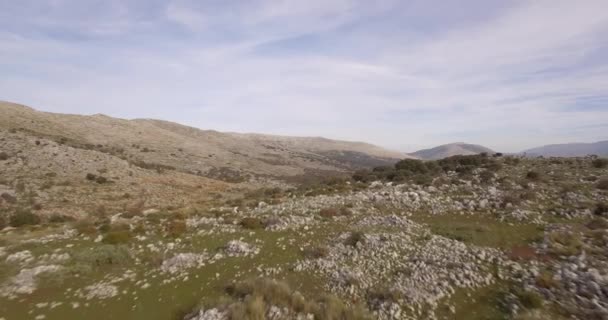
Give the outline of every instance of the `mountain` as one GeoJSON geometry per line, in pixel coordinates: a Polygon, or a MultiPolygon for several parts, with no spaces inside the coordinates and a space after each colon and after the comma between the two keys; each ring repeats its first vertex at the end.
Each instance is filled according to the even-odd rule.
{"type": "Polygon", "coordinates": [[[593,143],[575,143],[557,144],[547,145],[522,151],[522,153],[531,156],[544,156],[551,157],[549,156],[562,157],[571,157],[591,155],[608,156],[608,140],[606,141],[601,141],[593,143]]]}
{"type": "Polygon", "coordinates": [[[169,208],[195,206],[213,201],[219,194],[238,193],[245,189],[291,185],[304,179],[347,173],[354,169],[393,164],[407,155],[366,143],[334,140],[316,137],[291,137],[256,134],[227,133],[210,130],[202,130],[166,121],[147,119],[124,120],[99,114],[90,116],[40,112],[26,106],[0,101],[0,193],[9,198],[16,197],[21,202],[42,205],[41,212],[77,215],[100,211],[119,212],[140,211],[146,208],[169,208]]]}
{"type": "Polygon", "coordinates": [[[469,144],[458,142],[460,143],[454,143],[442,145],[433,148],[420,150],[409,154],[409,155],[419,159],[428,160],[435,160],[457,155],[470,155],[477,154],[485,152],[489,154],[493,154],[495,152],[490,149],[479,145],[469,144]]]}
{"type": "Polygon", "coordinates": [[[85,116],[40,112],[31,108],[11,103],[0,102],[0,129],[11,130],[18,130],[29,135],[59,141],[69,146],[99,151],[118,156],[134,163],[147,163],[169,167],[181,172],[219,178],[223,173],[242,176],[255,175],[282,177],[298,175],[310,171],[343,171],[348,169],[389,164],[406,156],[401,153],[388,150],[367,143],[343,141],[312,137],[290,137],[255,134],[225,133],[209,130],[202,130],[166,121],[146,119],[124,120],[101,115],[85,116]]]}

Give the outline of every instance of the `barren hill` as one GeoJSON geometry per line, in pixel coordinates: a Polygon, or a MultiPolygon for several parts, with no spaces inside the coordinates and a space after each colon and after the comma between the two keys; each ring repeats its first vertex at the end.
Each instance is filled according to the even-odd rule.
{"type": "Polygon", "coordinates": [[[34,136],[47,138],[75,147],[100,151],[122,158],[134,163],[144,163],[172,168],[181,172],[219,178],[236,179],[255,175],[281,177],[298,175],[310,171],[342,171],[346,169],[375,166],[393,162],[406,155],[365,143],[341,141],[319,138],[289,137],[253,134],[224,133],[210,130],[203,130],[165,121],[145,119],[128,120],[99,115],[92,116],[59,114],[42,112],[20,105],[5,102],[0,104],[0,129],[15,130],[34,136]]]}
{"type": "Polygon", "coordinates": [[[433,148],[420,150],[410,154],[410,155],[420,159],[429,160],[435,160],[457,155],[472,155],[486,152],[489,153],[494,153],[491,149],[478,145],[473,144],[459,143],[452,143],[439,146],[433,148]]]}

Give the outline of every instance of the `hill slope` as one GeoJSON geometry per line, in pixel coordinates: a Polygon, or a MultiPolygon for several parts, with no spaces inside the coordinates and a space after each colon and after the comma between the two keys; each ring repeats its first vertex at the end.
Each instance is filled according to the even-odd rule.
{"type": "Polygon", "coordinates": [[[254,175],[282,177],[298,175],[310,171],[341,171],[352,168],[376,166],[394,162],[406,155],[364,143],[332,140],[321,138],[284,137],[268,135],[227,133],[199,129],[165,121],[145,119],[127,120],[114,118],[103,115],[85,116],[40,112],[28,107],[10,103],[0,102],[0,129],[9,130],[18,130],[32,136],[48,138],[75,147],[109,153],[134,163],[144,163],[171,167],[181,172],[208,176],[217,178],[224,176],[232,177],[254,175]]]}
{"type": "Polygon", "coordinates": [[[420,150],[410,154],[410,155],[420,159],[429,160],[435,160],[457,155],[471,155],[486,152],[490,154],[495,152],[490,149],[479,145],[461,143],[452,143],[439,146],[433,148],[420,150]]]}
{"type": "Polygon", "coordinates": [[[608,156],[608,140],[606,141],[601,141],[593,143],[571,143],[547,145],[527,150],[522,152],[530,156],[544,156],[567,157],[571,157],[591,155],[608,156]]]}

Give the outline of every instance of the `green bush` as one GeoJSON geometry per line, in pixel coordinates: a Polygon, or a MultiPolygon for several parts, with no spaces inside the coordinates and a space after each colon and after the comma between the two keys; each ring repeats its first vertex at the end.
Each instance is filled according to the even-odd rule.
{"type": "Polygon", "coordinates": [[[345,244],[348,245],[355,247],[356,247],[358,243],[362,243],[365,242],[365,235],[364,233],[359,231],[354,231],[356,232],[351,232],[351,233],[345,241],[345,244]]]}
{"type": "Polygon", "coordinates": [[[63,215],[55,214],[51,216],[48,221],[50,223],[63,223],[75,220],[72,217],[63,215]]]}
{"type": "Polygon", "coordinates": [[[171,221],[170,221],[167,227],[167,233],[170,237],[174,237],[175,238],[180,236],[186,232],[187,228],[187,226],[185,222],[181,220],[173,220],[171,221]]]}
{"type": "Polygon", "coordinates": [[[529,171],[528,173],[527,171],[526,177],[527,179],[536,181],[540,180],[541,176],[542,175],[538,172],[536,171],[529,171]]]}
{"type": "Polygon", "coordinates": [[[79,235],[88,235],[95,234],[97,230],[96,229],[94,224],[91,220],[87,219],[81,219],[83,220],[79,220],[74,223],[73,228],[77,231],[79,235]]]}
{"type": "Polygon", "coordinates": [[[423,161],[414,159],[403,159],[395,164],[395,169],[399,171],[402,171],[415,174],[425,174],[429,172],[430,171],[426,164],[423,161]]]}
{"type": "Polygon", "coordinates": [[[594,215],[601,216],[608,216],[608,205],[604,203],[598,203],[593,211],[594,215]]]}
{"type": "Polygon", "coordinates": [[[103,243],[114,245],[127,243],[131,240],[133,236],[131,232],[128,230],[121,230],[117,231],[111,231],[105,234],[105,235],[102,240],[103,243]]]}
{"type": "Polygon", "coordinates": [[[520,291],[516,293],[516,295],[523,306],[528,309],[537,309],[542,307],[543,303],[543,299],[541,295],[535,292],[531,291],[520,291]]]}
{"type": "Polygon", "coordinates": [[[596,159],[595,158],[592,162],[593,167],[598,168],[604,168],[608,166],[608,159],[600,158],[596,159]]]}
{"type": "Polygon", "coordinates": [[[258,218],[250,217],[246,217],[241,220],[240,223],[241,226],[246,229],[260,229],[264,228],[264,224],[262,220],[258,218]]]}
{"type": "Polygon", "coordinates": [[[98,184],[103,184],[108,182],[108,179],[102,176],[98,176],[95,180],[98,184]]]}
{"type": "Polygon", "coordinates": [[[263,278],[261,279],[250,280],[231,284],[226,287],[226,293],[235,301],[226,307],[229,313],[229,318],[233,320],[241,320],[266,319],[266,312],[270,306],[276,306],[297,312],[313,314],[315,320],[357,320],[372,319],[368,312],[359,306],[349,306],[337,298],[332,296],[323,296],[315,300],[308,300],[300,293],[291,289],[286,283],[263,278]]]}
{"type": "Polygon", "coordinates": [[[80,264],[92,266],[117,265],[123,265],[131,261],[131,256],[127,248],[123,246],[105,244],[95,247],[88,247],[79,251],[77,251],[72,254],[75,264],[80,264]]]}
{"type": "Polygon", "coordinates": [[[12,215],[11,215],[9,223],[11,227],[19,227],[29,225],[38,225],[41,221],[40,217],[34,214],[30,211],[25,209],[19,209],[12,215]]]}

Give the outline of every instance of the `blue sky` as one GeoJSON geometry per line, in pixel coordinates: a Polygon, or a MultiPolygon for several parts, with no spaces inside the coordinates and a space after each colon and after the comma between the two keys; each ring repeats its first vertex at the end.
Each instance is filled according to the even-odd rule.
{"type": "Polygon", "coordinates": [[[123,118],[159,118],[203,128],[230,131],[313,136],[366,141],[405,151],[456,141],[466,141],[509,152],[544,144],[608,139],[608,0],[544,0],[532,1],[476,0],[411,1],[399,0],[371,1],[339,0],[254,0],[248,1],[214,0],[137,0],[0,0],[0,100],[19,102],[44,111],[86,114],[102,113],[123,118]]]}

